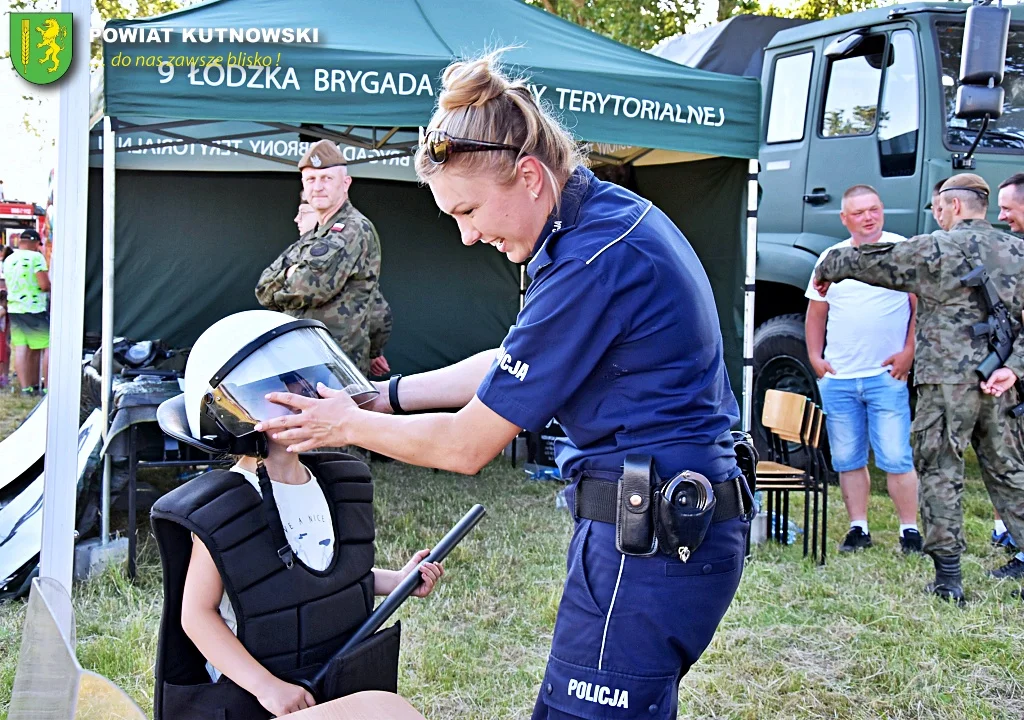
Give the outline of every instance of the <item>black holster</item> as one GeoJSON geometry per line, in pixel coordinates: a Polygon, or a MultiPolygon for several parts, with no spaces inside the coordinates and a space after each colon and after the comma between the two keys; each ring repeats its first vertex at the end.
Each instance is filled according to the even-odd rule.
{"type": "Polygon", "coordinates": [[[752,436],[748,432],[736,431],[731,431],[738,466],[746,481],[746,485],[750,498],[750,505],[751,509],[748,519],[753,519],[753,496],[757,491],[757,485],[756,468],[759,461],[759,456],[754,444],[752,436]]]}
{"type": "Polygon", "coordinates": [[[649,556],[658,551],[686,562],[703,540],[713,520],[716,503],[714,491],[707,478],[695,471],[682,471],[667,482],[662,482],[656,471],[651,457],[643,455],[628,455],[624,463],[623,474],[619,481],[616,521],[616,542],[618,551],[628,555],[649,556]]]}

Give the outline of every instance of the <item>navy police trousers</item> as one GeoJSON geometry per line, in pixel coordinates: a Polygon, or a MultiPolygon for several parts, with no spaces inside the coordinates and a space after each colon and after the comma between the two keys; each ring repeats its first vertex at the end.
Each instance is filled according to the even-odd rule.
{"type": "Polygon", "coordinates": [[[669,720],[676,718],[678,682],[708,646],[737,589],[742,573],[748,523],[740,517],[711,525],[706,538],[687,563],[660,553],[650,557],[624,556],[615,549],[615,525],[584,519],[578,520],[569,547],[567,576],[555,626],[551,651],[532,720],[604,720],[634,718],[669,720]]]}

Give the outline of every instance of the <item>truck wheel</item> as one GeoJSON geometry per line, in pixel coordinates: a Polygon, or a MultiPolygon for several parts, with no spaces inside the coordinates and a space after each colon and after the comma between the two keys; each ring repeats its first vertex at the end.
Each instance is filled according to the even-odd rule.
{"type": "MultiPolygon", "coordinates": [[[[820,405],[820,399],[815,374],[809,362],[806,348],[804,330],[804,317],[799,314],[787,314],[768,319],[757,328],[754,335],[754,385],[752,411],[752,420],[755,442],[762,455],[767,451],[768,436],[761,423],[761,416],[765,394],[769,388],[805,395],[820,405]]],[[[793,445],[790,461],[800,467],[805,460],[793,445]]],[[[825,447],[826,458],[829,453],[825,447]]]]}

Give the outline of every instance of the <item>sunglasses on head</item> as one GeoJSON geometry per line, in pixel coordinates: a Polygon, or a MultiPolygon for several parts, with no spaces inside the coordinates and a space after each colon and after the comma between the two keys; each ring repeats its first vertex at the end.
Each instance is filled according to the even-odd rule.
{"type": "Polygon", "coordinates": [[[448,161],[453,154],[464,152],[475,152],[505,150],[517,152],[522,152],[521,148],[505,144],[462,138],[453,137],[441,130],[433,130],[426,133],[423,140],[429,160],[435,164],[443,164],[448,161]]]}

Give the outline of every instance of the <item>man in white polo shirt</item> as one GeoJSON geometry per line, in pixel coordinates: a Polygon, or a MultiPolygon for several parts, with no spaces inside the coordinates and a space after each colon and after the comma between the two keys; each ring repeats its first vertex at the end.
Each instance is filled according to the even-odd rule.
{"type": "MultiPolygon", "coordinates": [[[[869,444],[874,453],[876,466],[887,473],[887,487],[900,521],[900,547],[904,553],[921,552],[922,540],[916,524],[918,483],[910,445],[910,410],[907,377],[913,363],[916,298],[912,295],[871,286],[851,279],[832,284],[823,298],[810,283],[805,296],[809,299],[805,330],[809,360],[817,373],[834,468],[839,474],[843,498],[852,526],[838,550],[849,553],[872,545],[867,519],[870,479],[867,467],[869,444]]],[[[900,236],[883,231],[883,205],[876,191],[868,185],[854,185],[843,194],[840,219],[852,236],[833,248],[905,240],[900,236]]]]}

